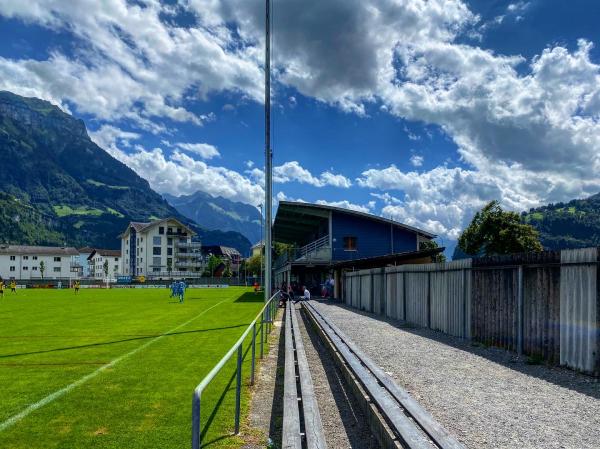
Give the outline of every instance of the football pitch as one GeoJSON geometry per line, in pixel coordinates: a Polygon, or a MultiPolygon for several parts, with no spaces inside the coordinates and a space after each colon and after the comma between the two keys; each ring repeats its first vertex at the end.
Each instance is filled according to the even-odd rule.
{"type": "MultiPolygon", "coordinates": [[[[117,448],[121,449],[148,448],[190,448],[192,394],[195,387],[237,340],[263,305],[262,298],[243,288],[230,287],[223,289],[188,289],[184,304],[170,297],[168,289],[84,289],[76,296],[72,290],[19,290],[16,294],[6,293],[0,301],[0,448],[117,448]]],[[[240,439],[232,436],[235,399],[235,356],[203,393],[202,413],[203,443],[209,447],[240,447],[240,439]]],[[[246,386],[250,375],[250,353],[246,353],[242,372],[246,386]]],[[[243,388],[242,412],[248,408],[248,388],[243,388]]],[[[251,335],[243,348],[249,348],[251,335]]]]}

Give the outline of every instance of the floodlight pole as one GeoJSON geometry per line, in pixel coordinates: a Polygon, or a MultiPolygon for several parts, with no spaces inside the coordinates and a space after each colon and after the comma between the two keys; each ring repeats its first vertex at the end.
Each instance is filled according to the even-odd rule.
{"type": "Polygon", "coordinates": [[[271,21],[270,0],[266,0],[265,45],[265,200],[264,204],[265,208],[265,224],[264,228],[265,258],[265,270],[264,293],[265,303],[271,298],[272,255],[272,156],[270,128],[271,126],[271,119],[270,115],[271,111],[271,82],[270,75],[271,63],[270,59],[271,43],[271,21]]]}

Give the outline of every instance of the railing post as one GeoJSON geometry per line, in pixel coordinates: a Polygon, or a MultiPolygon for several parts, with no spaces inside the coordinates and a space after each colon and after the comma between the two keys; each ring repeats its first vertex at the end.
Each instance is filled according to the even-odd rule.
{"type": "Polygon", "coordinates": [[[194,390],[192,405],[192,449],[200,449],[201,445],[200,424],[200,404],[201,406],[200,396],[194,390]]]}
{"type": "Polygon", "coordinates": [[[250,384],[254,386],[255,378],[255,354],[256,332],[256,322],[253,327],[252,343],[252,347],[251,352],[252,353],[251,360],[251,379],[250,384]]]}
{"type": "Polygon", "coordinates": [[[265,322],[264,318],[265,316],[265,312],[263,311],[261,315],[260,337],[260,358],[263,359],[264,351],[264,328],[265,322]]]}
{"type": "Polygon", "coordinates": [[[241,397],[241,389],[242,367],[242,357],[243,355],[242,344],[238,347],[237,362],[236,396],[235,413],[235,435],[239,434],[240,426],[240,419],[241,397]]]}

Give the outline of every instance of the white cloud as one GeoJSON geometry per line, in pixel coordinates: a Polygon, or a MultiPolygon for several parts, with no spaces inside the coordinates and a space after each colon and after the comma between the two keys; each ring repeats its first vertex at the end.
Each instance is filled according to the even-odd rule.
{"type": "Polygon", "coordinates": [[[262,74],[258,63],[251,50],[233,44],[233,34],[223,25],[210,29],[200,26],[192,28],[177,27],[160,17],[173,13],[173,7],[150,1],[138,4],[124,0],[79,0],[75,2],[30,0],[26,2],[8,1],[0,2],[0,15],[35,23],[53,30],[68,31],[76,37],[77,53],[71,57],[54,51],[46,60],[0,58],[0,88],[24,95],[32,95],[62,104],[68,101],[74,104],[78,111],[91,114],[103,120],[115,121],[126,117],[149,128],[156,119],[168,118],[176,122],[191,122],[199,125],[212,117],[193,113],[184,106],[185,97],[202,98],[212,92],[233,91],[262,102],[262,74]]]}
{"type": "MultiPolygon", "coordinates": [[[[371,201],[364,205],[356,204],[351,202],[347,200],[337,201],[317,200],[313,204],[325,205],[353,210],[366,213],[372,213],[372,211],[375,207],[375,202],[371,201]]],[[[287,196],[284,192],[280,191],[277,194],[275,198],[277,203],[281,201],[286,201],[306,203],[308,202],[300,198],[294,198],[287,196]]]]}
{"type": "MultiPolygon", "coordinates": [[[[297,182],[303,184],[308,184],[317,187],[332,186],[342,188],[349,188],[352,184],[351,180],[340,174],[335,174],[329,171],[325,171],[318,177],[314,176],[311,172],[300,165],[298,161],[290,161],[273,168],[273,178],[274,182],[279,183],[297,182]]],[[[255,168],[250,171],[252,175],[255,179],[262,179],[264,182],[264,172],[255,168]]]]}
{"type": "Polygon", "coordinates": [[[183,150],[196,154],[200,156],[204,159],[211,159],[215,157],[219,157],[220,153],[216,147],[212,145],[204,143],[176,143],[175,146],[183,150]]]}
{"type": "Polygon", "coordinates": [[[196,160],[188,155],[176,150],[169,156],[160,148],[149,150],[137,144],[134,151],[129,153],[122,151],[119,147],[123,142],[138,138],[137,134],[124,132],[117,128],[110,126],[104,126],[96,132],[90,133],[93,140],[110,154],[131,168],[139,175],[149,181],[152,188],[160,193],[168,193],[176,195],[190,194],[200,190],[215,196],[222,196],[229,199],[255,205],[263,202],[264,194],[263,187],[237,172],[223,167],[211,166],[204,162],[196,160]]]}
{"type": "Polygon", "coordinates": [[[423,165],[424,160],[423,156],[415,155],[414,155],[410,157],[410,163],[415,167],[419,167],[423,165]]]}

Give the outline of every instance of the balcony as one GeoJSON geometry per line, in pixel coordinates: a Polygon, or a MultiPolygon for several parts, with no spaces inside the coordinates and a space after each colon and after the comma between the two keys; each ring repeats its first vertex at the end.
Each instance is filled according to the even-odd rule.
{"type": "Polygon", "coordinates": [[[200,242],[175,242],[175,246],[179,247],[177,248],[194,249],[200,251],[202,246],[200,242]]]}
{"type": "Polygon", "coordinates": [[[326,235],[300,248],[296,248],[278,257],[274,264],[274,268],[277,269],[282,267],[290,262],[326,262],[331,260],[331,248],[329,235],[326,235]]]}
{"type": "Polygon", "coordinates": [[[177,252],[176,256],[179,258],[191,258],[198,259],[202,258],[202,256],[201,252],[197,251],[199,252],[177,252]]]}
{"type": "Polygon", "coordinates": [[[181,260],[182,259],[175,261],[175,267],[180,268],[203,268],[205,267],[205,263],[201,261],[197,261],[181,260]]]}

